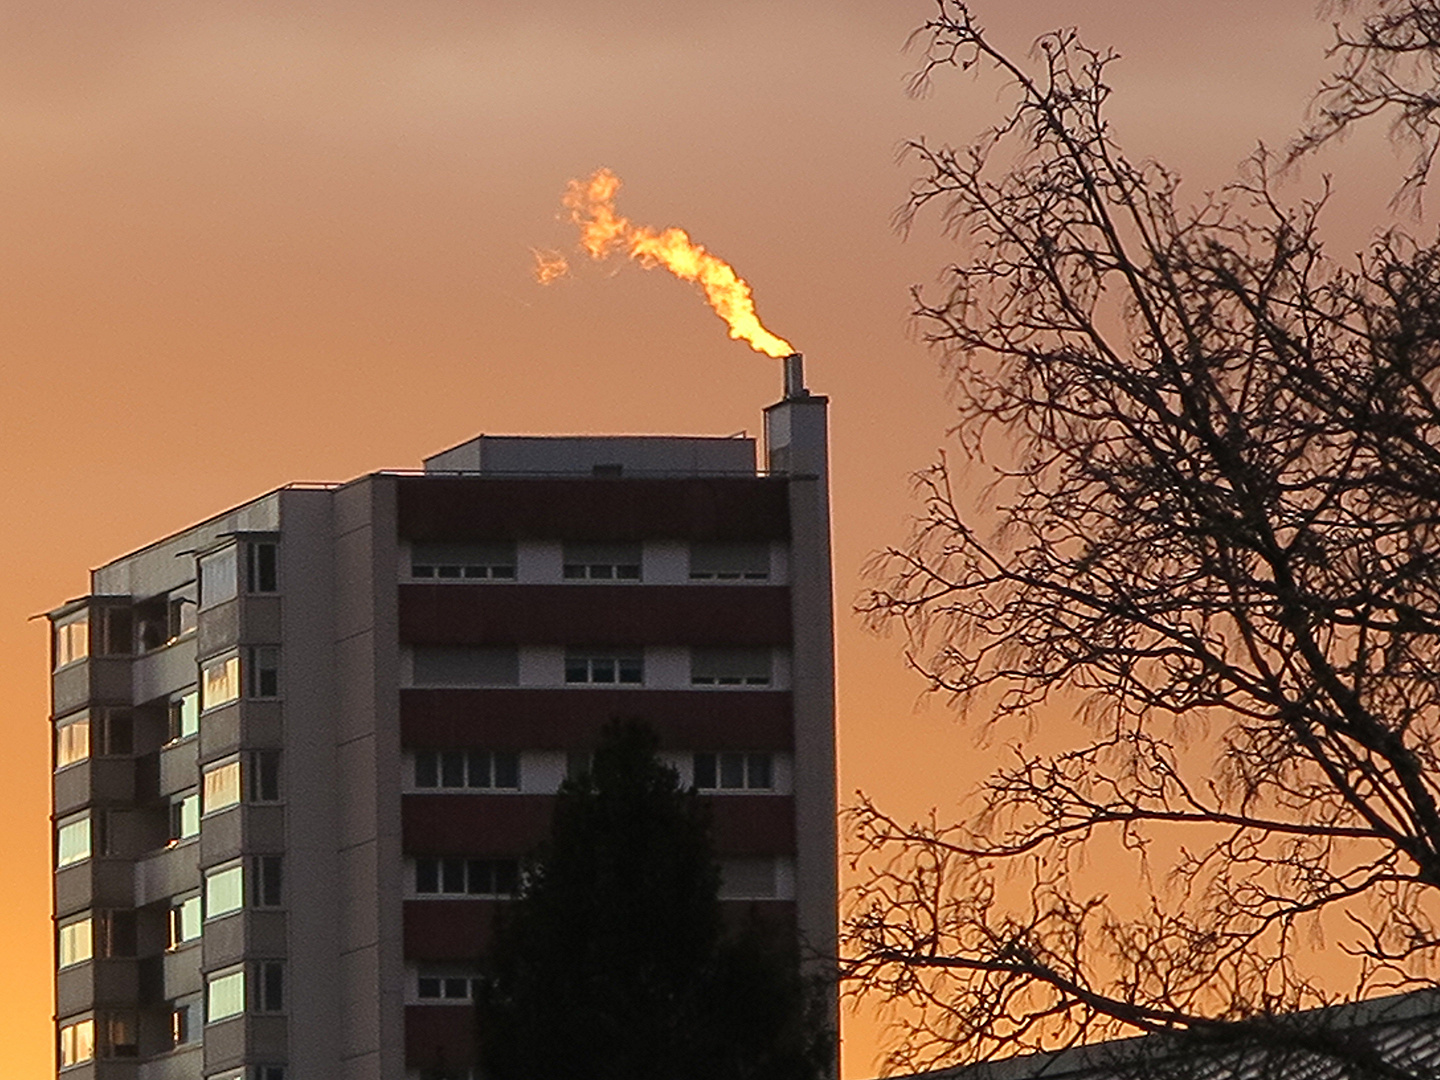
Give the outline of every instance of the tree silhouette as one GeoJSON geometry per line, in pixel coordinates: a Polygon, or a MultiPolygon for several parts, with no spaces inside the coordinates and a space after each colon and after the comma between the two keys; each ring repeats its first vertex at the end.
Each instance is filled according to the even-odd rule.
{"type": "Polygon", "coordinates": [[[1331,260],[1318,237],[1324,197],[1288,206],[1273,193],[1270,156],[1258,151],[1237,183],[1190,210],[1178,203],[1173,173],[1123,154],[1105,117],[1112,53],[1087,48],[1071,30],[1042,37],[1027,64],[994,47],[965,3],[943,0],[922,33],[929,46],[922,81],[950,67],[998,72],[1014,104],[993,128],[966,148],[911,144],[921,168],[903,223],[934,206],[965,251],[938,298],[916,293],[916,315],[947,361],[964,466],[943,459],[919,479],[924,510],[912,540],[881,555],[864,609],[877,625],[903,627],[916,668],[998,735],[1043,718],[1074,733],[1070,748],[1045,754],[1016,743],[1013,763],[987,779],[964,821],[904,823],[865,800],[851,814],[855,860],[863,878],[846,925],[851,975],[860,989],[911,1005],[891,1068],[976,1060],[1148,1032],[1219,1048],[1236,1043],[1321,1055],[1340,1076],[1408,1075],[1356,1037],[1332,1038],[1273,1018],[1332,1001],[1431,984],[1440,949],[1440,678],[1440,250],[1390,231],[1352,266],[1331,260]],[[1348,957],[1353,983],[1338,994],[1317,940],[1348,957]],[[1141,896],[1115,884],[1124,858],[1141,896]],[[1102,858],[1110,869],[1100,882],[1084,868],[1102,858]],[[982,477],[986,511],[970,509],[982,477]]]}
{"type": "Polygon", "coordinates": [[[565,782],[558,796],[551,839],[529,869],[521,896],[501,924],[480,1004],[482,1054],[489,1074],[500,1080],[739,1078],[805,1080],[826,1075],[830,1044],[819,1011],[820,1000],[802,980],[795,945],[754,922],[727,936],[717,895],[720,881],[703,802],[654,756],[658,740],[643,724],[618,722],[608,726],[588,772],[565,782]]]}

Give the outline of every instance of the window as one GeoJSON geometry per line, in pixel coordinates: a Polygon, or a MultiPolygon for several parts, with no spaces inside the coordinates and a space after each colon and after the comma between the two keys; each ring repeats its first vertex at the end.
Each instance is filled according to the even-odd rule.
{"type": "Polygon", "coordinates": [[[271,960],[257,962],[252,965],[253,1011],[265,1013],[274,1013],[283,1012],[285,1008],[284,988],[285,980],[284,962],[271,960]]]}
{"type": "Polygon", "coordinates": [[[421,646],[414,649],[414,684],[425,686],[462,686],[517,685],[519,680],[518,650],[514,647],[477,647],[421,646]]]}
{"type": "Polygon", "coordinates": [[[92,918],[88,915],[83,918],[60,926],[58,934],[58,947],[59,967],[63,968],[75,965],[92,959],[94,950],[94,938],[92,918]]]}
{"type": "Polygon", "coordinates": [[[208,873],[205,878],[205,919],[210,920],[224,916],[241,909],[243,905],[244,893],[243,871],[241,865],[237,864],[226,868],[208,873]]]}
{"type": "Polygon", "coordinates": [[[114,1057],[138,1057],[138,1019],[134,1013],[112,1013],[104,1017],[104,1039],[100,1048],[102,1055],[114,1057]]]}
{"type": "Polygon", "coordinates": [[[770,576],[770,552],[768,543],[694,543],[690,547],[689,577],[693,580],[733,581],[740,580],[768,580],[770,576]]]}
{"type": "Polygon", "coordinates": [[[55,768],[59,769],[90,757],[90,716],[88,711],[73,718],[66,718],[57,724],[55,735],[55,768]]]}
{"type": "Polygon", "coordinates": [[[129,756],[133,751],[133,717],[127,709],[102,708],[92,712],[92,752],[99,756],[129,756]]]}
{"type": "Polygon", "coordinates": [[[239,760],[233,760],[203,772],[203,814],[210,814],[237,805],[241,798],[241,773],[239,760]]]}
{"type": "Polygon", "coordinates": [[[238,656],[232,655],[224,658],[206,662],[201,668],[201,710],[209,710],[229,703],[238,699],[240,695],[240,662],[238,656]]]}
{"type": "Polygon", "coordinates": [[[89,614],[87,610],[56,625],[53,632],[54,640],[54,671],[74,663],[89,656],[89,614]]]}
{"type": "Polygon", "coordinates": [[[206,1023],[211,1023],[241,1014],[245,1008],[245,970],[241,968],[210,976],[206,986],[206,1023]]]}
{"type": "Polygon", "coordinates": [[[248,593],[273,593],[278,591],[278,545],[274,543],[252,542],[247,545],[246,585],[248,593]]]}
{"type": "Polygon", "coordinates": [[[643,654],[637,652],[625,653],[567,650],[565,661],[565,683],[570,684],[642,684],[644,680],[644,669],[643,654]]]}
{"type": "Polygon", "coordinates": [[[416,893],[420,895],[435,895],[512,897],[519,892],[519,862],[514,859],[473,859],[449,857],[445,858],[421,858],[416,860],[416,893]]]}
{"type": "Polygon", "coordinates": [[[185,1045],[199,1041],[201,1026],[200,1022],[201,1004],[199,997],[177,1000],[171,1007],[171,1027],[170,1031],[172,1048],[185,1045]]]}
{"type": "Polygon", "coordinates": [[[198,694],[192,691],[170,701],[168,707],[168,741],[172,743],[197,735],[199,728],[199,701],[198,694]]]}
{"type": "Polygon", "coordinates": [[[568,580],[641,581],[642,547],[637,543],[578,543],[566,542],[563,551],[563,577],[568,580]]]}
{"type": "Polygon", "coordinates": [[[169,808],[170,815],[168,844],[172,846],[198,835],[200,830],[201,803],[199,793],[193,790],[172,796],[169,808]]]}
{"type": "Polygon", "coordinates": [[[92,854],[92,840],[91,819],[87,814],[61,823],[57,830],[57,868],[62,868],[89,859],[92,854]]]}
{"type": "Polygon", "coordinates": [[[472,1000],[474,984],[478,981],[471,975],[422,970],[417,976],[417,997],[422,1001],[445,1002],[467,1002],[472,1000]]]}
{"type": "Polygon", "coordinates": [[[196,632],[197,606],[192,587],[187,587],[186,591],[160,595],[136,604],[134,611],[135,624],[134,639],[137,651],[144,653],[170,645],[196,632]]]}
{"type": "Polygon", "coordinates": [[[698,647],[691,650],[691,681],[693,685],[744,686],[769,686],[772,678],[770,650],[765,648],[738,648],[732,647],[712,648],[698,647]]]}
{"type": "Polygon", "coordinates": [[[103,958],[123,958],[136,956],[138,942],[135,912],[131,910],[98,911],[94,916],[93,929],[94,955],[103,958]]]}
{"type": "Polygon", "coordinates": [[[281,855],[255,857],[252,861],[252,906],[259,908],[273,908],[283,906],[283,863],[281,855]]]}
{"type": "Polygon", "coordinates": [[[516,576],[516,545],[512,542],[476,543],[438,543],[416,542],[411,549],[411,576],[417,578],[480,580],[514,580],[516,576]]]}
{"type": "Polygon", "coordinates": [[[695,753],[694,758],[694,788],[702,790],[773,790],[772,756],[767,753],[726,753],[695,753]]]}
{"type": "Polygon", "coordinates": [[[280,649],[275,646],[260,646],[247,649],[245,669],[246,681],[246,696],[254,698],[271,698],[279,696],[280,649]]]}
{"type": "Polygon", "coordinates": [[[415,786],[422,789],[475,790],[518,790],[520,786],[519,754],[511,752],[470,750],[438,751],[425,750],[415,753],[415,786]]]}
{"type": "Polygon", "coordinates": [[[216,552],[201,557],[199,564],[200,608],[206,609],[233,599],[237,596],[238,578],[237,548],[233,544],[216,552]]]}
{"type": "Polygon", "coordinates": [[[62,1025],[59,1032],[60,1046],[60,1063],[62,1068],[72,1066],[93,1060],[95,1047],[94,1030],[94,1019],[88,1019],[62,1025]]]}
{"type": "Polygon", "coordinates": [[[98,609],[98,633],[92,635],[92,651],[101,655],[131,655],[133,651],[134,626],[133,611],[129,606],[108,606],[98,609]]]}
{"type": "Polygon", "coordinates": [[[201,897],[197,894],[186,897],[174,899],[169,910],[169,928],[167,948],[173,950],[188,942],[198,939],[201,934],[202,911],[201,897]]]}
{"type": "Polygon", "coordinates": [[[193,598],[182,596],[172,596],[167,599],[167,644],[175,642],[188,635],[195,632],[197,624],[197,604],[193,598]]]}
{"type": "Polygon", "coordinates": [[[773,857],[767,858],[727,858],[721,861],[721,882],[719,893],[720,899],[765,899],[778,897],[778,886],[776,861],[773,857]]]}
{"type": "Polygon", "coordinates": [[[275,802],[280,800],[280,751],[254,751],[248,755],[247,766],[248,783],[246,797],[250,802],[275,802]]]}

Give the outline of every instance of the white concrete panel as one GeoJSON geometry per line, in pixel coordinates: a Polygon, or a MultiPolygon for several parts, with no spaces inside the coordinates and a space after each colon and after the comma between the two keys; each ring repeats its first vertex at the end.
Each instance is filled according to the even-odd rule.
{"type": "Polygon", "coordinates": [[[645,584],[689,584],[689,545],[679,541],[646,542],[643,550],[642,579],[645,584]]]}
{"type": "Polygon", "coordinates": [[[522,646],[519,651],[519,685],[523,687],[555,687],[564,686],[564,648],[560,646],[522,646]]]}
{"type": "Polygon", "coordinates": [[[683,646],[650,646],[645,649],[645,687],[657,689],[690,689],[690,660],[688,648],[683,646]]]}
{"type": "Polygon", "coordinates": [[[517,544],[517,582],[523,584],[560,584],[563,580],[563,561],[562,544],[558,541],[522,541],[517,544]]]}
{"type": "Polygon", "coordinates": [[[566,778],[566,754],[562,751],[528,751],[521,754],[521,794],[554,794],[566,778]]]}

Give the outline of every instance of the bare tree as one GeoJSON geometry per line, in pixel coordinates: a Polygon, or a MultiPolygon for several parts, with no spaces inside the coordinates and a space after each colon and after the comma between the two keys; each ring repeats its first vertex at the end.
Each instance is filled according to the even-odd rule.
{"type": "MultiPolygon", "coordinates": [[[[1329,54],[1338,63],[1334,74],[1321,86],[1314,103],[1314,119],[1289,148],[1290,161],[1295,161],[1373,117],[1388,117],[1391,139],[1414,152],[1395,199],[1419,211],[1423,190],[1440,147],[1440,5],[1433,0],[1370,0],[1357,24],[1335,23],[1335,42],[1329,54]]],[[[1343,2],[1333,6],[1343,9],[1354,6],[1343,2]]]]}
{"type": "Polygon", "coordinates": [[[1051,756],[1024,749],[982,785],[965,821],[905,823],[864,799],[850,816],[854,861],[862,876],[846,926],[852,986],[905,1006],[891,1070],[976,1060],[1148,1032],[1220,1047],[1239,1041],[1331,1057],[1352,1077],[1410,1075],[1367,1044],[1272,1019],[1330,1002],[1433,984],[1440,944],[1440,415],[1440,251],[1391,231],[1351,266],[1328,258],[1317,230],[1325,196],[1287,206],[1272,191],[1269,156],[1257,151],[1240,181],[1194,209],[1179,205],[1174,174],[1124,155],[1106,122],[1108,52],[1087,49],[1072,31],[1045,36],[1023,63],[993,46],[964,2],[942,0],[924,30],[927,81],[948,67],[998,73],[1013,94],[1001,121],[960,150],[919,141],[910,147],[922,167],[903,221],[934,209],[965,251],[937,297],[916,292],[917,316],[948,366],[963,464],[942,460],[919,479],[924,511],[910,543],[882,554],[864,610],[877,626],[903,626],[915,667],[997,738],[1030,723],[1069,724],[1074,746],[1051,756]],[[1137,898],[1084,866],[1127,856],[1150,895],[1137,898]],[[1320,934],[1349,960],[1349,983],[1338,989],[1315,942],[1320,934]],[[984,475],[987,508],[974,514],[965,493],[984,475]]]}

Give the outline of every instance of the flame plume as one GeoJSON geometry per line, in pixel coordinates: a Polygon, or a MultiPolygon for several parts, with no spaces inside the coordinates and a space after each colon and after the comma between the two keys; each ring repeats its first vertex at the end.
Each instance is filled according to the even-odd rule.
{"type": "MultiPolygon", "coordinates": [[[[599,169],[587,181],[571,180],[562,200],[581,233],[580,245],[594,260],[603,260],[618,248],[647,268],[662,266],[678,278],[699,284],[713,310],[729,325],[729,337],[746,341],[753,349],[779,359],[795,352],[789,343],[766,330],[758,318],[750,286],[726,262],[692,241],[683,229],[672,227],[661,231],[639,226],[617,213],[614,200],[622,181],[609,169],[599,169]]],[[[537,278],[543,285],[564,272],[564,258],[551,259],[537,254],[537,278]]]]}

